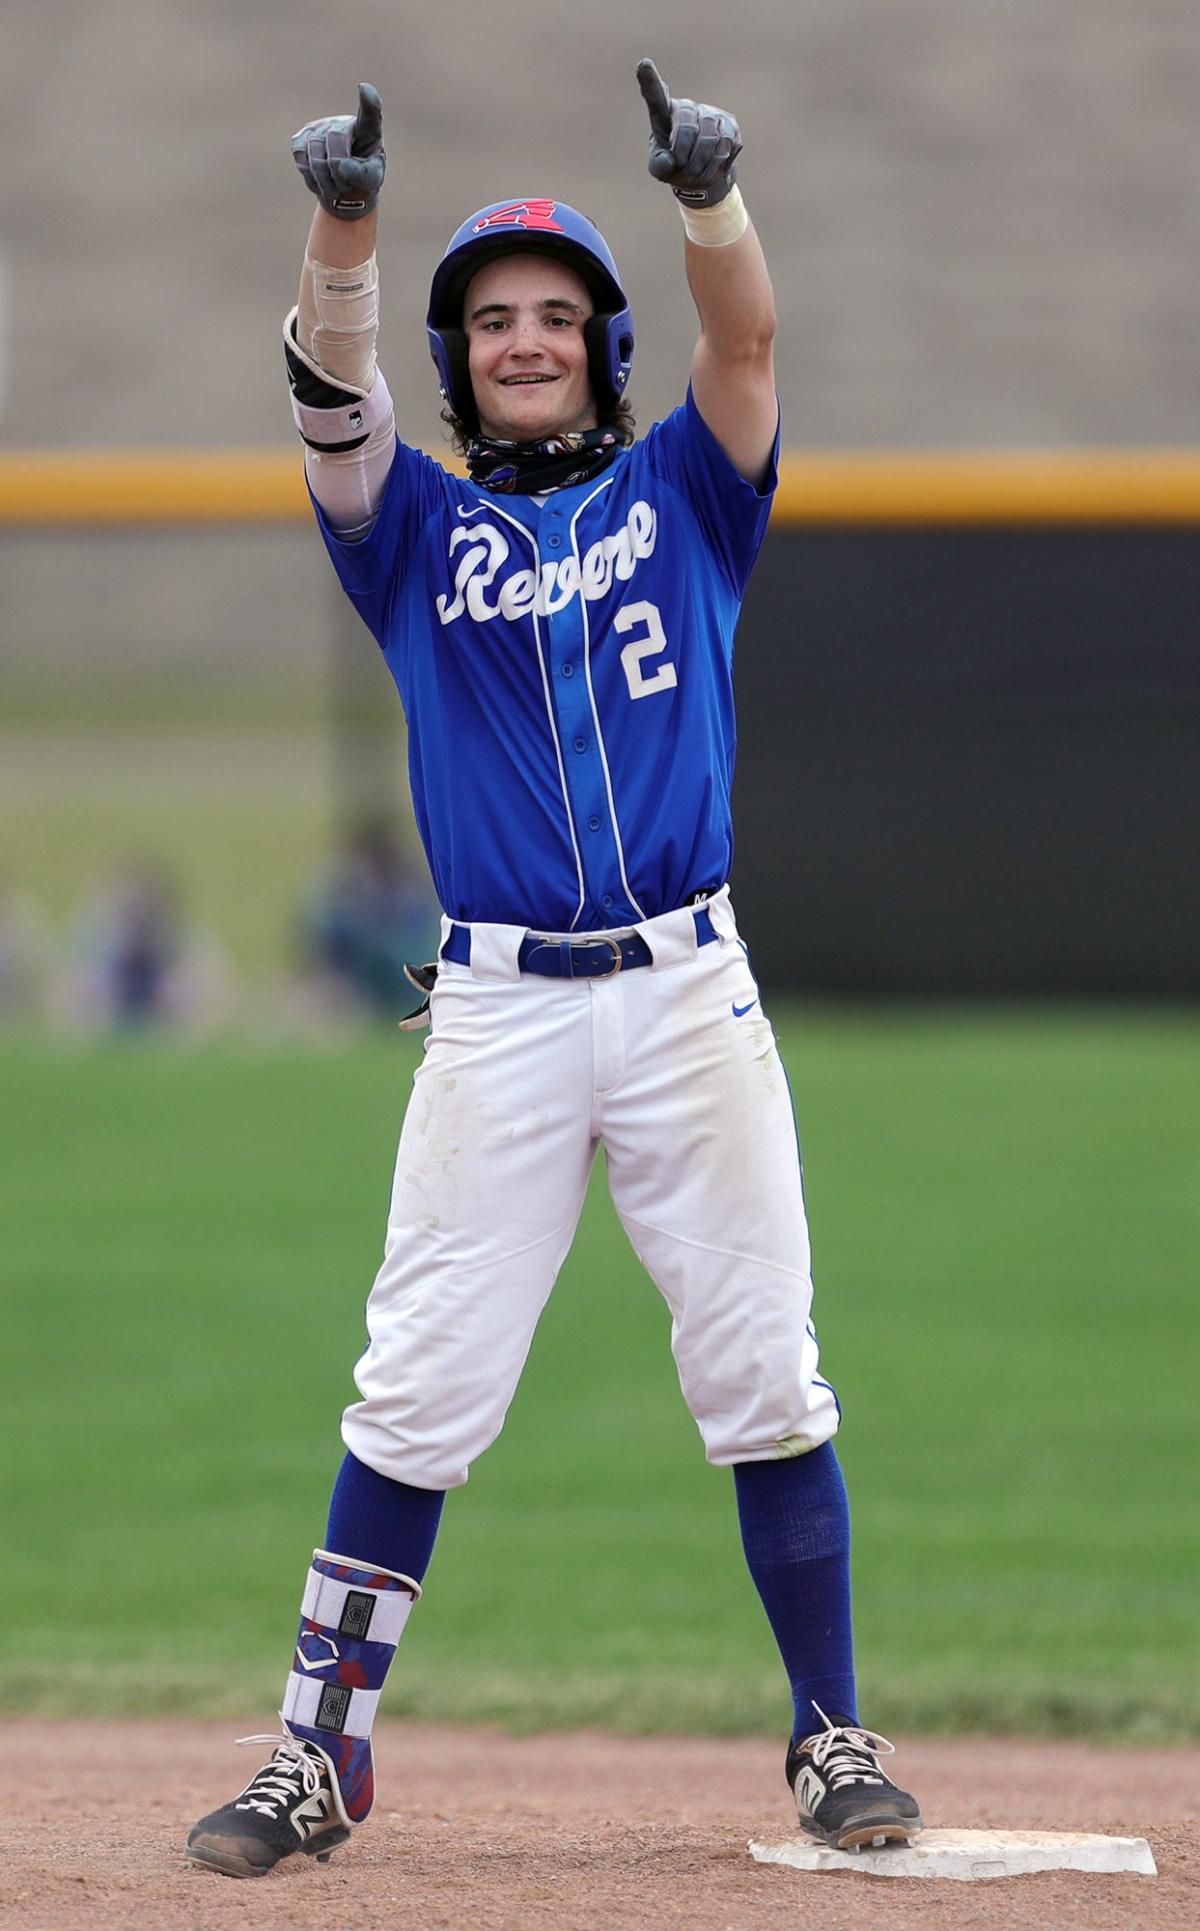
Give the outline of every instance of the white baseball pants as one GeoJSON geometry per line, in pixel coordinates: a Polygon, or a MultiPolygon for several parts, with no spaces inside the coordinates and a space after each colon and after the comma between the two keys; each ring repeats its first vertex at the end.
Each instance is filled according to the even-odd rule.
{"type": "Polygon", "coordinates": [[[401,1133],[383,1262],[367,1306],[369,1346],[354,1371],[361,1398],[344,1412],[342,1437],[355,1456],[385,1476],[431,1490],[456,1487],[501,1430],[540,1316],[575,1232],[596,1150],[604,1145],[612,1199],[633,1248],[670,1306],[672,1347],[682,1390],[713,1464],[774,1459],[805,1452],[835,1434],[840,1414],[832,1389],[819,1376],[800,1162],[787,1080],[724,891],[708,907],[720,940],[698,947],[694,914],[686,909],[636,926],[653,951],[655,964],[592,980],[561,981],[520,973],[515,957],[524,929],[474,925],[470,967],[443,962],[431,1002],[432,1024],[401,1133]]]}

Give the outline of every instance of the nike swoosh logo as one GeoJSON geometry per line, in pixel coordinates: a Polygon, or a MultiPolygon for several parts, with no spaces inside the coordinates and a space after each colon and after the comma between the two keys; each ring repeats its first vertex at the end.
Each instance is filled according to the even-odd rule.
{"type": "Polygon", "coordinates": [[[735,1017],[740,1017],[750,1010],[757,1001],[753,999],[747,1005],[739,1007],[736,1002],[732,1004],[732,1011],[735,1017]]]}

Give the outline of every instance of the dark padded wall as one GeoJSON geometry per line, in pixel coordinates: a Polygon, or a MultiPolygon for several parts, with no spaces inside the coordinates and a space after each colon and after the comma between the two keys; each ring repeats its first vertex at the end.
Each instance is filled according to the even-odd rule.
{"type": "Polygon", "coordinates": [[[1200,991],[1200,532],[1190,530],[820,531],[774,527],[755,571],[739,631],[736,669],[740,740],[735,796],[734,898],[763,983],[794,991],[984,997],[1038,995],[1195,997],[1200,991]]]}

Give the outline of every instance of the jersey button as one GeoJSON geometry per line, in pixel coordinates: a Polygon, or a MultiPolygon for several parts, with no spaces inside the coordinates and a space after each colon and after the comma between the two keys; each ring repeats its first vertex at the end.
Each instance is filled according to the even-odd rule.
{"type": "Polygon", "coordinates": [[[577,753],[584,753],[587,749],[587,742],[586,738],[580,737],[576,737],[574,741],[574,748],[577,753]]]}
{"type": "Polygon", "coordinates": [[[574,675],[574,665],[570,662],[565,662],[561,668],[561,675],[568,678],[574,675]]]}
{"type": "Polygon", "coordinates": [[[588,818],[588,827],[590,831],[597,832],[601,826],[601,819],[595,815],[588,818]]]}
{"type": "Polygon", "coordinates": [[[612,896],[607,894],[602,896],[601,903],[604,908],[608,909],[612,906],[614,901],[612,896]]]}
{"type": "Polygon", "coordinates": [[[559,534],[556,532],[550,534],[547,539],[548,545],[555,548],[560,546],[562,540],[559,534]]]}

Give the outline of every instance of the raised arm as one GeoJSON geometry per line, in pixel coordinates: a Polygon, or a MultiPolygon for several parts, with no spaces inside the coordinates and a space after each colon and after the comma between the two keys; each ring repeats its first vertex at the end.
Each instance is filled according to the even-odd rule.
{"type": "Polygon", "coordinates": [[[776,322],[773,294],[763,252],[736,183],[735,163],[742,146],[738,123],[722,109],[671,97],[652,60],[640,61],[636,75],[650,116],[649,173],[673,189],[684,221],[686,274],[701,325],[690,372],[694,397],[702,417],[739,472],[756,486],[766,478],[779,418],[772,359],[776,322]]]}
{"type": "Polygon", "coordinates": [[[312,491],[332,526],[346,537],[361,536],[370,526],[382,496],[395,447],[395,424],[390,396],[375,361],[378,320],[378,275],[375,257],[378,197],[385,171],[381,103],[375,88],[361,85],[357,115],[332,117],[307,124],[292,139],[296,167],[319,202],[309,230],[297,305],[284,320],[284,343],[296,422],[306,445],[306,471],[312,491]]]}

